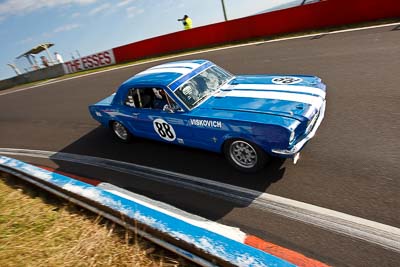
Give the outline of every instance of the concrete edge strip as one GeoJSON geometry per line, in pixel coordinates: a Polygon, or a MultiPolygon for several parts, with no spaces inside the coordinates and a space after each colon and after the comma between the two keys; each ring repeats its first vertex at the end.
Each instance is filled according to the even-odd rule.
{"type": "Polygon", "coordinates": [[[151,63],[187,56],[218,51],[243,47],[262,44],[269,43],[284,41],[299,39],[304,38],[313,37],[323,35],[327,35],[357,31],[379,28],[394,26],[400,25],[400,22],[386,24],[354,28],[350,29],[340,30],[328,32],[323,32],[298,36],[281,38],[271,40],[263,41],[259,41],[242,44],[235,45],[231,45],[226,47],[221,47],[192,52],[185,53],[177,55],[167,56],[169,57],[155,59],[144,62],[130,64],[125,66],[116,67],[111,69],[102,70],[91,73],[81,75],[63,79],[51,79],[51,81],[45,82],[32,86],[11,91],[0,93],[0,96],[6,95],[27,90],[43,86],[66,81],[74,79],[82,78],[88,76],[95,75],[107,72],[146,64],[151,63]]]}
{"type": "Polygon", "coordinates": [[[96,180],[56,170],[55,169],[43,166],[36,166],[74,179],[102,188],[104,190],[128,199],[155,210],[166,214],[198,227],[210,230],[216,233],[241,243],[245,240],[246,234],[239,229],[233,227],[222,225],[193,214],[191,214],[167,204],[149,198],[124,189],[114,185],[96,180]]]}
{"type": "Polygon", "coordinates": [[[202,192],[237,203],[251,205],[258,209],[263,210],[324,229],[372,243],[393,251],[400,253],[400,229],[395,227],[324,208],[298,201],[292,200],[266,193],[252,190],[188,175],[158,169],[125,162],[121,162],[113,160],[81,155],[59,152],[54,152],[35,150],[4,148],[0,148],[0,154],[17,155],[22,156],[48,158],[54,160],[62,160],[94,166],[134,175],[164,183],[171,183],[187,189],[202,192]]]}
{"type": "MultiPolygon", "coordinates": [[[[217,259],[224,264],[231,264],[235,266],[295,266],[295,265],[256,248],[237,241],[215,233],[202,227],[195,226],[173,216],[156,210],[135,199],[133,195],[129,196],[120,191],[119,194],[115,194],[116,191],[106,190],[101,187],[91,185],[72,178],[25,163],[21,161],[3,156],[0,156],[0,169],[15,175],[48,191],[95,212],[126,227],[128,223],[101,209],[102,206],[117,212],[122,215],[121,217],[129,218],[143,225],[148,229],[152,229],[165,235],[173,239],[175,244],[167,243],[159,238],[155,237],[157,243],[170,250],[182,256],[203,266],[214,266],[213,260],[217,259]],[[205,255],[212,255],[209,259],[199,256],[187,250],[180,248],[181,243],[185,247],[190,246],[194,247],[196,252],[205,255]]],[[[134,224],[130,226],[137,232],[134,224]]],[[[144,233],[146,238],[149,234],[144,233]]],[[[150,240],[154,239],[153,235],[150,240]]]]}

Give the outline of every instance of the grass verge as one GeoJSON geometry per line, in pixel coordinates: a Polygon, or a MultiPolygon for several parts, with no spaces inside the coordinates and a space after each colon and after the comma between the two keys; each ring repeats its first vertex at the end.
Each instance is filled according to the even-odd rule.
{"type": "Polygon", "coordinates": [[[78,266],[196,266],[163,249],[97,215],[57,198],[50,194],[27,183],[3,173],[0,173],[0,266],[6,267],[11,266],[59,266],[63,267],[78,266]]]}

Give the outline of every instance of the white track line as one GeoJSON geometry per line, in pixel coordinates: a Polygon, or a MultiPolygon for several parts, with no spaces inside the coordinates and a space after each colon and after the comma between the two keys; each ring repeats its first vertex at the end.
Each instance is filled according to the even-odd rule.
{"type": "Polygon", "coordinates": [[[62,79],[36,85],[29,87],[6,92],[0,93],[0,96],[6,95],[23,91],[43,86],[66,81],[85,77],[99,74],[111,71],[147,64],[181,57],[186,56],[199,54],[212,52],[217,51],[237,48],[255,45],[269,43],[285,41],[298,39],[311,37],[323,35],[328,35],[349,32],[364,30],[400,25],[400,21],[396,23],[393,23],[373,26],[354,28],[352,29],[340,30],[329,32],[323,32],[312,34],[277,39],[264,41],[260,41],[243,44],[229,46],[225,47],[215,48],[210,49],[201,51],[185,53],[177,55],[170,56],[163,58],[155,59],[144,62],[138,63],[134,63],[129,65],[112,68],[113,69],[102,70],[95,72],[73,77],[62,79]]]}
{"type": "Polygon", "coordinates": [[[323,229],[331,231],[372,243],[393,251],[400,253],[400,228],[395,227],[328,209],[289,199],[269,194],[201,178],[160,169],[107,159],[89,156],[58,152],[22,149],[0,148],[0,154],[16,156],[23,156],[66,161],[78,163],[107,169],[142,177],[142,178],[175,185],[184,188],[209,194],[215,197],[219,197],[232,202],[250,205],[255,208],[319,227],[323,229]]]}

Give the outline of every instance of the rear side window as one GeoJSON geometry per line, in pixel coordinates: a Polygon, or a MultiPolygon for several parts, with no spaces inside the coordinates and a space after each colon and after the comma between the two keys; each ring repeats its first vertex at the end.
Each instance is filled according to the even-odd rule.
{"type": "Polygon", "coordinates": [[[150,108],[151,106],[151,101],[153,96],[151,87],[149,91],[147,88],[140,88],[142,89],[137,88],[133,88],[128,91],[128,94],[125,102],[125,104],[132,107],[141,108],[150,108]]]}
{"type": "Polygon", "coordinates": [[[128,91],[128,93],[125,101],[125,105],[137,108],[148,109],[165,110],[166,106],[172,106],[170,105],[176,106],[175,102],[165,93],[163,89],[157,88],[133,88],[128,91]]]}

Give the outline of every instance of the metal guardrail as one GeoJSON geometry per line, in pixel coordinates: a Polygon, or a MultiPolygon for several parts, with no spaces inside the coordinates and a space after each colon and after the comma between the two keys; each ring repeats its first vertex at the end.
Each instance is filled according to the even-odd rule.
{"type": "Polygon", "coordinates": [[[185,258],[202,266],[296,266],[281,259],[243,243],[246,234],[237,229],[199,218],[182,215],[184,212],[179,213],[172,209],[161,207],[151,200],[123,190],[111,185],[93,186],[57,173],[48,171],[12,158],[0,156],[0,171],[5,172],[22,179],[55,195],[100,215],[118,224],[131,230],[141,236],[185,258]],[[214,230],[220,228],[218,232],[214,230]]]}

